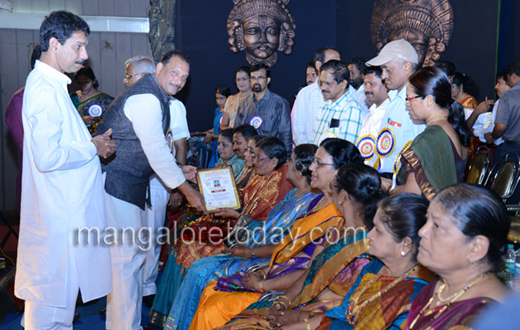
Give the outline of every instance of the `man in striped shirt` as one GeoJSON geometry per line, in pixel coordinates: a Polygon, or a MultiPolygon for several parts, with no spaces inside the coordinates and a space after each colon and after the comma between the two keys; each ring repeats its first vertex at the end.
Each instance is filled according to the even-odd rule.
{"type": "Polygon", "coordinates": [[[355,97],[356,92],[352,86],[348,84],[350,73],[346,64],[340,61],[332,60],[324,64],[320,71],[319,83],[323,96],[326,101],[317,118],[314,126],[315,144],[319,145],[324,139],[331,137],[337,137],[355,143],[359,136],[364,117],[363,112],[355,97]]]}

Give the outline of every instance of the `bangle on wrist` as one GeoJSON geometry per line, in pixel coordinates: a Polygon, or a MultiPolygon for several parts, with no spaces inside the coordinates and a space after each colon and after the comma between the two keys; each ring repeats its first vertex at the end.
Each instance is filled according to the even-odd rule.
{"type": "Polygon", "coordinates": [[[250,248],[251,254],[251,259],[256,258],[256,256],[254,252],[252,247],[250,248]]]}
{"type": "Polygon", "coordinates": [[[304,319],[305,325],[306,323],[307,330],[312,330],[312,329],[311,327],[308,319],[304,319]]]}
{"type": "Polygon", "coordinates": [[[265,292],[265,289],[263,287],[264,281],[262,281],[264,280],[260,281],[259,286],[259,291],[261,292],[265,292]]]}

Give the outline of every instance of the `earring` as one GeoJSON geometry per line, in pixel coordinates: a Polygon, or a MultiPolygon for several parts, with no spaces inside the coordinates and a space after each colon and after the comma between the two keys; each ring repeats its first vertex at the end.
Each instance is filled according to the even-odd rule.
{"type": "Polygon", "coordinates": [[[470,264],[474,264],[474,261],[472,257],[470,257],[469,260],[470,264]]]}
{"type": "Polygon", "coordinates": [[[404,257],[406,254],[404,250],[402,252],[401,250],[401,255],[404,257]]]}

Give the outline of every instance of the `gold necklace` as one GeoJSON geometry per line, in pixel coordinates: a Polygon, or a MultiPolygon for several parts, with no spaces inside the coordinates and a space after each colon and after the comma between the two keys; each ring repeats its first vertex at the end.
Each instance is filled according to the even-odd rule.
{"type": "Polygon", "coordinates": [[[449,118],[447,117],[449,116],[445,116],[440,118],[439,118],[435,120],[429,124],[427,124],[427,126],[431,126],[432,125],[436,122],[441,120],[449,118]]]}
{"type": "MultiPolygon", "coordinates": [[[[481,280],[492,272],[486,272],[481,274],[477,278],[467,285],[462,289],[457,292],[444,300],[444,301],[451,300],[432,318],[431,322],[435,321],[447,308],[461,296],[470,288],[481,280]]],[[[442,292],[446,285],[444,282],[436,291],[433,296],[429,299],[428,303],[423,307],[419,313],[415,318],[408,329],[411,330],[414,326],[417,321],[420,317],[427,309],[429,307],[436,296],[440,298],[440,293],[442,292]]]]}
{"type": "Polygon", "coordinates": [[[389,268],[385,268],[385,270],[376,276],[371,279],[360,291],[355,293],[353,297],[350,299],[346,317],[349,324],[354,325],[356,324],[359,315],[362,309],[375,299],[379,297],[384,293],[385,293],[407,277],[422,267],[421,265],[416,265],[410,269],[398,278],[389,284],[383,289],[377,293],[371,296],[366,299],[362,303],[358,305],[358,300],[362,294],[366,292],[380,277],[387,274],[389,268]]]}

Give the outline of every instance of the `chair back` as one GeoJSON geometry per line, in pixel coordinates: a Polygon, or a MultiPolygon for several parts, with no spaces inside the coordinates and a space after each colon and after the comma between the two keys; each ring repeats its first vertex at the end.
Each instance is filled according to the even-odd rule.
{"type": "Polygon", "coordinates": [[[486,181],[486,186],[488,186],[500,196],[504,201],[512,196],[518,184],[518,180],[520,171],[520,157],[515,153],[508,153],[501,158],[493,167],[486,181]]]}
{"type": "Polygon", "coordinates": [[[474,150],[468,157],[469,159],[473,158],[469,166],[467,174],[464,182],[472,184],[482,185],[488,173],[490,161],[490,155],[489,150],[487,146],[481,146],[474,150]]]}

